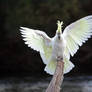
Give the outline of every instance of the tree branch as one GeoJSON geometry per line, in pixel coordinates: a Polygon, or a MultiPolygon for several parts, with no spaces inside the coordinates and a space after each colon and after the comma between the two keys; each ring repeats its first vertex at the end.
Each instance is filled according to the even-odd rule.
{"type": "Polygon", "coordinates": [[[62,84],[63,80],[63,74],[64,66],[64,62],[62,61],[57,61],[57,64],[55,72],[51,81],[46,91],[47,92],[60,92],[60,89],[62,88],[60,88],[62,84]]]}

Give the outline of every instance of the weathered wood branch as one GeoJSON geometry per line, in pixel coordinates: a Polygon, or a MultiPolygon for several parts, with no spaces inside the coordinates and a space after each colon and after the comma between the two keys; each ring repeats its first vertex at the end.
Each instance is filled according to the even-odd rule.
{"type": "Polygon", "coordinates": [[[60,92],[61,87],[63,80],[63,74],[64,66],[64,62],[62,61],[58,61],[57,64],[55,72],[51,81],[46,91],[47,92],[60,92]]]}

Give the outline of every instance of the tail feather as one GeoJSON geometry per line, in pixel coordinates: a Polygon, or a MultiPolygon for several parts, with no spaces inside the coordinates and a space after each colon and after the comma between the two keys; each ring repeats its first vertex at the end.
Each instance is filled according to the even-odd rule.
{"type": "Polygon", "coordinates": [[[46,66],[44,70],[48,73],[52,75],[54,74],[56,67],[57,62],[53,61],[50,61],[46,66]]]}
{"type": "Polygon", "coordinates": [[[69,72],[74,68],[74,64],[66,58],[64,58],[64,74],[68,73],[69,72]]]}
{"type": "MultiPolygon", "coordinates": [[[[44,70],[48,73],[52,75],[54,74],[56,67],[57,62],[52,60],[52,61],[49,62],[46,66],[44,70]]],[[[74,64],[66,58],[64,58],[64,74],[65,74],[71,71],[72,69],[73,67],[74,69],[74,64]]]]}

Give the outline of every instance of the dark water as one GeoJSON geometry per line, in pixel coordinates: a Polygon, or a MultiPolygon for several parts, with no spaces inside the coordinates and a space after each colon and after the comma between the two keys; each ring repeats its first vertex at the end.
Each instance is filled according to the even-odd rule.
{"type": "MultiPolygon", "coordinates": [[[[11,77],[13,78],[9,77],[11,78],[4,78],[0,79],[0,92],[45,92],[45,90],[47,87],[51,79],[52,78],[43,78],[39,77],[41,78],[36,77],[38,78],[31,77],[17,78],[11,77]]],[[[62,92],[92,92],[92,76],[79,76],[77,77],[67,77],[66,79],[66,76],[63,82],[62,92]]]]}

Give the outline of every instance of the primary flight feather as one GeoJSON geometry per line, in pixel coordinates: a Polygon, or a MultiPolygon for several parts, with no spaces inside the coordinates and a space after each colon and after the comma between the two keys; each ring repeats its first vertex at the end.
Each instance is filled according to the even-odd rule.
{"type": "Polygon", "coordinates": [[[91,37],[92,33],[92,16],[88,16],[86,17],[85,17],[73,23],[66,27],[63,33],[62,32],[62,26],[63,22],[58,21],[57,24],[57,28],[55,36],[52,38],[48,37],[48,36],[45,32],[38,30],[30,29],[25,27],[21,27],[21,29],[20,30],[23,37],[23,39],[28,46],[29,47],[33,48],[35,50],[40,52],[41,57],[43,61],[46,66],[44,70],[48,73],[52,75],[54,74],[56,68],[57,60],[63,60],[64,62],[64,73],[68,73],[74,66],[74,65],[70,60],[70,56],[74,56],[74,55],[77,51],[80,48],[78,47],[83,45],[82,44],[86,42],[88,39],[89,38],[91,37]]]}

